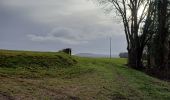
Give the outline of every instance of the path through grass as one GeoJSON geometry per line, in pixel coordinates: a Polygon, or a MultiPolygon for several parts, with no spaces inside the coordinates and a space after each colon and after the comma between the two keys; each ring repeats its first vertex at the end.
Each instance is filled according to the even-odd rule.
{"type": "Polygon", "coordinates": [[[33,100],[31,99],[40,100],[170,100],[170,83],[159,80],[151,77],[141,72],[128,68],[124,65],[127,59],[116,59],[94,58],[87,58],[73,57],[77,62],[77,64],[71,67],[58,68],[46,68],[28,69],[19,67],[17,68],[12,68],[0,67],[0,99],[2,98],[8,100],[16,99],[19,100],[33,100]]]}

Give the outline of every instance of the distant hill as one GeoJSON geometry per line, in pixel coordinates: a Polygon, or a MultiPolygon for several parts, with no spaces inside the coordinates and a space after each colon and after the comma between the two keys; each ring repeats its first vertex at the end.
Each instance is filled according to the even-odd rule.
{"type": "MultiPolygon", "coordinates": [[[[86,53],[77,53],[79,54],[75,54],[75,56],[84,57],[88,57],[97,58],[95,57],[100,58],[101,57],[106,58],[110,57],[110,55],[100,54],[86,53]]],[[[117,55],[112,55],[113,58],[117,58],[119,56],[117,55]]]]}

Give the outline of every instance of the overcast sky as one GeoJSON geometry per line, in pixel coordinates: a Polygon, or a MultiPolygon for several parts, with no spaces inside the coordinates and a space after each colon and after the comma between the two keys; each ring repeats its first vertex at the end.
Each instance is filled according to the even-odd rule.
{"type": "Polygon", "coordinates": [[[23,50],[46,51],[56,51],[68,47],[73,49],[73,54],[80,53],[86,53],[109,54],[109,37],[112,37],[112,50],[113,54],[117,54],[120,52],[126,51],[126,43],[122,25],[115,20],[114,18],[107,15],[104,12],[99,6],[91,1],[87,0],[0,0],[0,49],[8,49],[23,50]]]}

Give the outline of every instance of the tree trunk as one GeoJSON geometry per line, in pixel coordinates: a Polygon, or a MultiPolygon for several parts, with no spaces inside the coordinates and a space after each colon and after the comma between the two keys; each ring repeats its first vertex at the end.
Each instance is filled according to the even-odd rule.
{"type": "Polygon", "coordinates": [[[165,67],[168,60],[168,27],[166,26],[167,24],[166,25],[167,21],[167,16],[166,18],[167,12],[167,0],[162,0],[164,1],[159,1],[158,4],[158,40],[156,40],[156,41],[160,42],[156,44],[158,45],[156,45],[158,49],[155,50],[159,50],[156,52],[160,53],[159,57],[156,58],[157,62],[156,60],[156,65],[162,68],[164,68],[165,67]]]}
{"type": "Polygon", "coordinates": [[[135,55],[135,51],[131,49],[131,50],[128,51],[128,66],[133,67],[131,68],[136,68],[136,57],[133,55],[135,55]]]}
{"type": "Polygon", "coordinates": [[[143,68],[142,58],[143,50],[139,48],[140,49],[132,49],[128,50],[128,66],[129,66],[135,69],[140,70],[143,68]]]}

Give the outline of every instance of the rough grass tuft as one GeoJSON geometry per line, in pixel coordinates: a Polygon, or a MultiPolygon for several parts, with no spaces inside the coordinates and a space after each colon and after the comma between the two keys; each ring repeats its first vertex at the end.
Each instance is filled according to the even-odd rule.
{"type": "Polygon", "coordinates": [[[76,65],[76,60],[74,59],[70,56],[64,53],[52,52],[39,52],[23,51],[16,51],[4,50],[0,50],[0,67],[13,68],[21,67],[31,69],[39,68],[40,67],[44,68],[57,67],[69,67],[74,65],[75,63],[76,65]]]}

